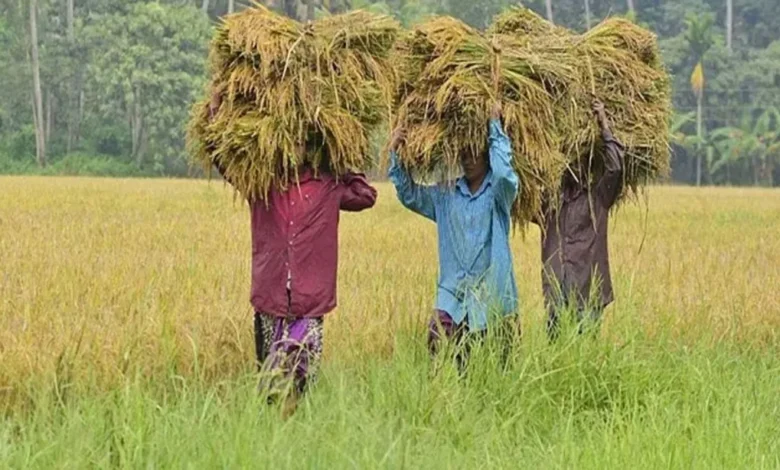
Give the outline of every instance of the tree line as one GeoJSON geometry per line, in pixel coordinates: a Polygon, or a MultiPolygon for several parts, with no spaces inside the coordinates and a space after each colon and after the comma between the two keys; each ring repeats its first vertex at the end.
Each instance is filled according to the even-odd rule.
{"type": "MultiPolygon", "coordinates": [[[[246,2],[233,0],[0,0],[0,172],[184,176],[193,175],[186,158],[184,131],[191,105],[203,91],[211,30],[221,16],[247,7],[246,2]]],[[[674,78],[675,115],[671,130],[674,140],[673,179],[690,184],[780,185],[780,3],[776,0],[529,0],[523,4],[559,24],[582,32],[609,15],[624,15],[657,33],[667,67],[674,78]]],[[[407,27],[431,15],[449,14],[481,29],[498,13],[516,2],[505,0],[264,0],[263,4],[302,21],[359,8],[394,15],[407,27]]]]}

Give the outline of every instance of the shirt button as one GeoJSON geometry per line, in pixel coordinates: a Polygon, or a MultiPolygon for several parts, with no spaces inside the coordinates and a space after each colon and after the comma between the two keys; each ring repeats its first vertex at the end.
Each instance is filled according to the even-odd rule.
{"type": "Polygon", "coordinates": [[[291,227],[293,224],[292,220],[289,224],[291,227]]]}

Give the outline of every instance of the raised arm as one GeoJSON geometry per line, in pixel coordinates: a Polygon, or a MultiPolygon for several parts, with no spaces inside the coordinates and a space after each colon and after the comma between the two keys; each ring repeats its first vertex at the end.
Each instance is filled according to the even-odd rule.
{"type": "Polygon", "coordinates": [[[611,131],[604,107],[601,102],[596,101],[593,106],[594,111],[600,124],[602,137],[605,146],[604,157],[604,173],[599,180],[597,184],[597,194],[600,201],[603,206],[610,208],[615,204],[623,188],[623,180],[625,164],[624,159],[625,149],[622,143],[615,138],[611,131]]]}
{"type": "Polygon", "coordinates": [[[406,208],[435,222],[436,220],[435,198],[438,188],[434,186],[426,186],[415,183],[407,170],[401,167],[397,159],[397,155],[395,151],[391,151],[391,165],[389,171],[389,177],[395,187],[398,199],[406,208]]]}
{"type": "Polygon", "coordinates": [[[340,203],[340,209],[345,211],[358,212],[370,208],[374,206],[377,198],[377,190],[369,184],[364,174],[347,173],[341,183],[343,188],[340,203]]]}
{"type": "Polygon", "coordinates": [[[519,178],[512,166],[512,151],[511,144],[501,124],[501,109],[500,104],[496,104],[493,110],[489,132],[489,155],[492,174],[492,184],[495,189],[497,202],[509,215],[513,203],[519,192],[520,188],[519,178]]]}

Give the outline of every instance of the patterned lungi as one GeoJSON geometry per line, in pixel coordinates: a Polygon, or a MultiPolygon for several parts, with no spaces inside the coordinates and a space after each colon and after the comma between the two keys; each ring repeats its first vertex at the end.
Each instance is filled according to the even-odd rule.
{"type": "Polygon", "coordinates": [[[271,397],[291,391],[303,394],[308,384],[312,383],[316,377],[323,351],[323,318],[282,318],[260,313],[255,313],[255,332],[257,359],[261,375],[259,389],[271,397]]]}

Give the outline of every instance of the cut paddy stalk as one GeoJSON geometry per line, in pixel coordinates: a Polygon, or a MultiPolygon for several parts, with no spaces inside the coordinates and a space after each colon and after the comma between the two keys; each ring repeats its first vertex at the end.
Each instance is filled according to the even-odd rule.
{"type": "Polygon", "coordinates": [[[575,80],[565,84],[565,98],[559,101],[568,105],[556,109],[556,121],[561,139],[561,151],[570,163],[587,154],[596,178],[603,169],[599,149],[603,147],[599,128],[592,116],[590,103],[596,98],[605,103],[611,126],[616,136],[626,147],[624,183],[620,200],[636,194],[643,185],[668,175],[670,165],[669,122],[672,110],[671,97],[671,80],[662,63],[657,38],[652,32],[623,18],[608,18],[586,33],[579,35],[550,23],[527,9],[513,8],[498,16],[489,30],[489,34],[504,34],[526,41],[526,47],[559,62],[567,64],[575,70],[575,80]]]}
{"type": "Polygon", "coordinates": [[[487,152],[489,111],[497,98],[503,103],[503,125],[513,144],[513,165],[521,179],[521,192],[512,209],[512,220],[521,227],[540,214],[544,197],[555,199],[564,172],[571,163],[589,154],[595,177],[602,169],[598,150],[603,146],[599,129],[591,111],[591,103],[595,97],[604,102],[615,134],[627,147],[624,191],[621,198],[635,193],[644,184],[667,173],[669,168],[668,121],[671,109],[670,80],[660,61],[656,38],[652,33],[624,19],[608,19],[587,33],[579,35],[553,25],[526,9],[513,8],[498,17],[485,34],[449,17],[435,18],[419,26],[398,42],[396,58],[400,79],[396,95],[397,114],[394,123],[407,129],[407,139],[399,149],[400,162],[418,177],[428,180],[450,181],[460,173],[459,159],[462,154],[478,155],[487,152]]]}
{"type": "Polygon", "coordinates": [[[399,24],[390,18],[359,11],[327,18],[304,25],[276,14],[260,5],[225,18],[215,34],[210,51],[211,77],[210,90],[220,90],[223,98],[219,112],[210,120],[208,98],[194,106],[189,129],[189,141],[194,161],[209,168],[217,161],[224,167],[226,177],[244,197],[255,200],[264,200],[272,187],[283,188],[295,181],[300,164],[309,164],[317,170],[326,165],[337,176],[351,170],[363,170],[371,166],[369,136],[386,119],[395,87],[395,74],[390,64],[389,55],[399,31],[399,24]]]}

